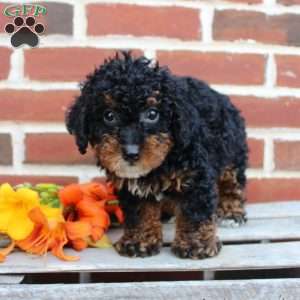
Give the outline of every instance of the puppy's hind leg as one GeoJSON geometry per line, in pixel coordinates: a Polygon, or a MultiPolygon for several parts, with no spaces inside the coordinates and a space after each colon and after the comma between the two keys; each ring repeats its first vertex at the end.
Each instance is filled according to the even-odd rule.
{"type": "Polygon", "coordinates": [[[218,209],[217,207],[218,222],[221,226],[228,227],[237,227],[246,222],[246,214],[244,205],[246,200],[244,193],[245,178],[244,171],[240,170],[240,172],[232,167],[227,167],[224,171],[220,177],[218,182],[219,198],[218,209]]]}
{"type": "Polygon", "coordinates": [[[165,197],[161,202],[161,221],[162,223],[166,223],[171,222],[169,223],[174,223],[174,220],[176,211],[176,207],[177,205],[175,200],[171,198],[165,197]]]}

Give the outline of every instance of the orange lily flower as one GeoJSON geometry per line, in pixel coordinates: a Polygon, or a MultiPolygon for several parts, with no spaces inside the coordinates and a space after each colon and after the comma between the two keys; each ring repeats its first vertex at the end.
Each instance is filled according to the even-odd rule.
{"type": "Polygon", "coordinates": [[[119,223],[122,224],[124,221],[124,214],[122,210],[118,204],[111,203],[108,201],[105,206],[105,210],[110,214],[114,214],[116,217],[119,223]]]}
{"type": "Polygon", "coordinates": [[[122,212],[117,205],[112,206],[108,209],[106,205],[108,201],[116,198],[114,194],[112,185],[108,185],[95,183],[81,185],[73,184],[68,186],[60,191],[59,195],[64,208],[56,208],[46,205],[41,205],[38,193],[26,187],[20,188],[16,191],[7,184],[0,186],[0,213],[1,217],[0,224],[0,233],[8,234],[12,241],[6,248],[0,250],[0,262],[4,261],[6,256],[13,250],[15,246],[29,253],[40,255],[45,255],[49,250],[54,255],[61,259],[68,261],[78,260],[80,257],[66,255],[63,250],[64,246],[69,243],[77,250],[81,250],[85,248],[89,245],[102,248],[111,246],[110,240],[104,234],[110,224],[110,220],[108,212],[115,213],[120,221],[122,218],[122,212]],[[22,224],[22,226],[11,226],[15,224],[22,224]]]}
{"type": "Polygon", "coordinates": [[[67,186],[60,191],[59,196],[61,201],[64,206],[64,214],[66,221],[67,219],[66,225],[68,237],[73,248],[77,250],[82,250],[88,246],[88,241],[90,238],[92,242],[96,242],[101,239],[108,228],[110,224],[110,220],[109,215],[105,208],[105,205],[108,200],[117,198],[113,193],[113,189],[111,185],[106,185],[99,183],[91,183],[87,184],[74,184],[67,186]],[[78,226],[82,228],[82,233],[84,232],[81,237],[77,236],[78,226]]]}
{"type": "Polygon", "coordinates": [[[79,184],[70,184],[63,188],[59,191],[59,198],[62,204],[66,207],[74,205],[78,203],[83,197],[83,193],[79,184]]]}
{"type": "Polygon", "coordinates": [[[41,255],[46,254],[48,250],[51,250],[52,254],[56,256],[61,259],[69,261],[77,260],[80,258],[76,256],[70,256],[66,255],[63,251],[63,247],[67,244],[68,240],[64,221],[62,215],[61,210],[57,208],[43,207],[42,209],[37,207],[33,209],[29,212],[29,216],[33,223],[35,224],[32,233],[26,238],[22,240],[16,242],[16,245],[23,250],[30,253],[35,254],[41,255]]]}
{"type": "Polygon", "coordinates": [[[114,191],[113,187],[111,183],[102,183],[90,182],[92,183],[83,184],[79,185],[81,186],[81,191],[83,192],[83,196],[86,198],[92,198],[93,200],[102,201],[107,202],[105,201],[117,199],[116,198],[115,194],[114,196],[114,191]]]}
{"type": "Polygon", "coordinates": [[[90,236],[92,231],[92,227],[90,223],[85,221],[69,221],[65,223],[67,235],[69,242],[75,250],[80,251],[88,247],[88,243],[87,241],[89,236],[90,236]]]}

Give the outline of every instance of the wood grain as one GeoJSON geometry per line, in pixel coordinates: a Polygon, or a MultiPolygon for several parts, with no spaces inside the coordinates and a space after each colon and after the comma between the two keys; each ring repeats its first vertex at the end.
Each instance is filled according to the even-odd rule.
{"type": "MultiPolygon", "coordinates": [[[[127,272],[176,271],[207,270],[230,270],[263,269],[300,268],[300,257],[299,252],[300,246],[300,242],[286,242],[284,243],[250,244],[234,245],[225,245],[220,253],[217,257],[200,260],[180,259],[176,257],[171,253],[170,248],[163,248],[162,252],[156,256],[145,258],[129,258],[120,256],[112,249],[87,249],[80,253],[81,260],[74,262],[64,262],[56,258],[49,254],[47,258],[43,258],[32,256],[19,252],[14,253],[8,256],[6,262],[1,264],[0,269],[0,273],[4,274],[13,273],[13,274],[59,272],[127,272]]],[[[75,254],[74,250],[67,250],[67,254],[75,254]]]]}
{"type": "Polygon", "coordinates": [[[24,275],[0,275],[0,284],[17,284],[19,283],[24,279],[24,275]]]}
{"type": "Polygon", "coordinates": [[[274,218],[291,217],[295,217],[300,216],[300,201],[288,201],[286,202],[278,202],[268,203],[248,204],[246,207],[247,215],[249,219],[266,218],[274,218]]]}
{"type": "MultiPolygon", "coordinates": [[[[223,242],[243,242],[267,240],[273,241],[284,240],[293,240],[300,239],[300,217],[282,217],[284,218],[251,219],[244,225],[237,228],[230,228],[218,227],[218,234],[220,238],[223,242]]],[[[163,225],[163,238],[165,244],[170,244],[173,240],[175,233],[175,228],[174,224],[169,223],[163,225]]],[[[111,229],[108,234],[113,242],[117,241],[122,234],[122,229],[111,229]]]]}
{"type": "Polygon", "coordinates": [[[38,300],[62,300],[69,299],[73,300],[92,299],[98,300],[125,299],[155,300],[159,299],[164,300],[174,299],[179,300],[193,299],[198,300],[214,300],[218,299],[227,300],[247,300],[251,299],[260,300],[298,300],[300,292],[300,279],[274,279],[272,280],[251,280],[229,281],[215,281],[201,282],[197,281],[171,282],[123,283],[109,283],[87,284],[73,285],[75,284],[63,285],[19,285],[11,286],[0,285],[0,298],[4,299],[25,300],[23,299],[38,300]]]}
{"type": "MultiPolygon", "coordinates": [[[[64,262],[54,257],[50,254],[46,257],[39,257],[26,254],[17,251],[8,256],[5,262],[0,265],[0,274],[15,274],[61,272],[123,272],[162,271],[186,271],[197,270],[201,271],[230,270],[263,269],[294,268],[300,267],[300,241],[293,242],[244,244],[225,245],[218,257],[201,260],[185,260],[175,257],[171,252],[169,247],[164,247],[159,255],[148,258],[128,258],[119,256],[114,249],[87,249],[79,254],[81,258],[78,262],[64,262]]],[[[239,228],[219,228],[219,234],[224,242],[239,242],[256,240],[260,241],[269,240],[279,240],[300,239],[300,203],[294,202],[280,203],[258,204],[248,206],[249,218],[248,224],[239,228]]],[[[165,235],[165,241],[170,242],[174,236],[173,224],[166,224],[164,231],[165,235]]],[[[120,229],[109,232],[112,239],[116,240],[121,233],[120,229]]],[[[66,249],[66,253],[75,254],[74,250],[66,249]]]]}

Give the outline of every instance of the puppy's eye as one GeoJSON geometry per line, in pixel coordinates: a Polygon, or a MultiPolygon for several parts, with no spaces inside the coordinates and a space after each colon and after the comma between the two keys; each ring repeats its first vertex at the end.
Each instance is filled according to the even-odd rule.
{"type": "Polygon", "coordinates": [[[155,123],[159,120],[159,114],[158,110],[152,108],[150,109],[146,110],[148,111],[143,112],[141,116],[141,120],[146,123],[154,124],[155,123]]]}
{"type": "Polygon", "coordinates": [[[117,120],[117,116],[115,112],[111,110],[105,110],[103,114],[103,118],[105,123],[109,125],[112,125],[116,124],[117,120]]]}

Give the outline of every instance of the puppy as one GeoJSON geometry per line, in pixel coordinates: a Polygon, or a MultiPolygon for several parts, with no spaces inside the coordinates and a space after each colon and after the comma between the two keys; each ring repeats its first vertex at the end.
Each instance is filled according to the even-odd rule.
{"type": "Polygon", "coordinates": [[[215,256],[219,252],[221,245],[216,235],[216,224],[218,219],[237,225],[245,222],[244,198],[244,190],[246,182],[245,170],[247,166],[248,154],[244,119],[227,97],[210,88],[206,83],[190,77],[179,77],[174,75],[165,67],[160,67],[144,57],[134,58],[130,52],[123,52],[107,60],[88,77],[81,87],[81,94],[75,101],[67,113],[66,122],[69,132],[74,135],[80,152],[84,154],[89,144],[94,150],[99,166],[106,171],[108,180],[112,181],[118,192],[120,203],[125,215],[124,235],[115,245],[116,250],[122,255],[133,257],[143,257],[157,254],[162,246],[162,233],[161,218],[162,210],[167,206],[171,207],[176,216],[176,234],[171,249],[178,257],[198,259],[215,256]]]}

